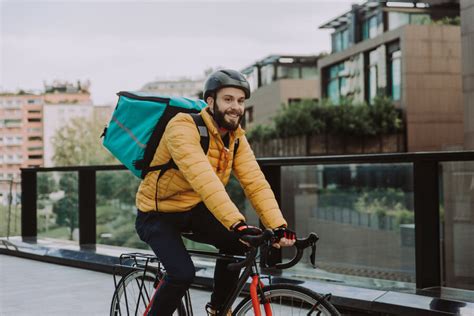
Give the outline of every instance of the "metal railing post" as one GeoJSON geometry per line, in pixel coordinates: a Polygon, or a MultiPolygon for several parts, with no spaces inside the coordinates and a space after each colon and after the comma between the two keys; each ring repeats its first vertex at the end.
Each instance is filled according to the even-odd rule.
{"type": "Polygon", "coordinates": [[[21,230],[22,240],[26,242],[37,242],[37,172],[31,169],[27,170],[21,169],[21,204],[21,230]]]}
{"type": "MultiPolygon", "coordinates": [[[[267,181],[269,182],[270,186],[274,193],[279,206],[282,207],[281,192],[281,166],[273,166],[261,166],[261,169],[264,174],[267,181]]],[[[282,253],[281,249],[278,250],[274,249],[271,254],[271,259],[269,255],[268,260],[275,263],[282,262],[282,253]]],[[[277,270],[275,271],[264,271],[267,272],[271,272],[271,274],[281,274],[281,271],[277,270]]],[[[282,209],[283,215],[286,218],[285,210],[282,209]]],[[[264,226],[261,224],[262,228],[264,226]]]]}
{"type": "Polygon", "coordinates": [[[416,287],[419,289],[441,285],[440,229],[439,196],[439,166],[437,161],[425,161],[422,160],[414,162],[414,199],[415,221],[415,237],[416,287]]]}
{"type": "Polygon", "coordinates": [[[79,170],[79,241],[80,247],[94,248],[96,243],[96,170],[79,170]]]}

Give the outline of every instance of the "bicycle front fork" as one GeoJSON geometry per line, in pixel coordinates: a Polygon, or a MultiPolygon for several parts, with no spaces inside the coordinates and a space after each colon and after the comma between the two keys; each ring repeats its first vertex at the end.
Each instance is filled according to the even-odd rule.
{"type": "Polygon", "coordinates": [[[254,274],[252,277],[252,281],[250,287],[250,294],[254,311],[255,316],[261,316],[260,303],[263,302],[265,312],[266,316],[272,316],[272,312],[269,300],[264,296],[263,287],[264,286],[260,279],[258,274],[254,274]],[[259,296],[260,293],[260,298],[259,296]]]}

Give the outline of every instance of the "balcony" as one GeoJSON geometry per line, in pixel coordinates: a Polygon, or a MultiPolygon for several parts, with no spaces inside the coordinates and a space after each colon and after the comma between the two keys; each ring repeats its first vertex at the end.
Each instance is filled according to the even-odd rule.
{"type": "MultiPolygon", "coordinates": [[[[285,278],[322,292],[331,292],[335,304],[341,309],[360,313],[429,315],[462,314],[474,313],[474,260],[470,241],[474,237],[473,208],[471,201],[471,189],[474,176],[474,152],[445,152],[342,156],[279,158],[261,158],[259,162],[291,227],[295,228],[300,236],[315,230],[321,238],[318,244],[317,261],[318,269],[313,270],[306,261],[296,267],[282,272],[268,271],[275,278],[285,278]]],[[[18,248],[0,249],[0,252],[96,270],[109,272],[119,253],[126,247],[147,248],[135,240],[123,237],[126,230],[133,233],[134,197],[126,191],[103,191],[113,185],[110,175],[120,174],[121,166],[83,166],[85,167],[31,168],[22,169],[22,193],[21,237],[10,238],[10,242],[18,248]],[[79,227],[67,231],[64,239],[70,238],[77,241],[54,241],[51,227],[45,230],[45,216],[48,212],[48,205],[40,205],[37,187],[38,176],[48,173],[67,174],[78,182],[74,185],[78,203],[71,211],[77,215],[79,227]]],[[[249,204],[242,200],[242,192],[233,191],[233,198],[250,223],[258,224],[249,204]]],[[[139,181],[124,170],[117,188],[136,187],[139,181]]],[[[195,265],[202,267],[196,280],[197,284],[205,286],[209,268],[198,258],[195,265]]],[[[284,251],[278,259],[284,260],[290,255],[284,251]]]]}

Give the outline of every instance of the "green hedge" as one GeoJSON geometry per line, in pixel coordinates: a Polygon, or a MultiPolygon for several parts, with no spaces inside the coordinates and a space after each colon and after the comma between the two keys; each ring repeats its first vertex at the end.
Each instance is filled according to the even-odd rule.
{"type": "Polygon", "coordinates": [[[373,104],[369,105],[365,103],[355,104],[350,99],[342,100],[340,104],[336,106],[325,100],[321,102],[306,100],[296,104],[288,105],[283,105],[281,109],[274,118],[274,124],[269,126],[267,125],[258,125],[248,131],[248,137],[250,141],[263,141],[278,137],[282,138],[310,134],[332,134],[358,136],[369,136],[385,134],[393,134],[403,131],[403,126],[400,111],[396,109],[392,102],[388,97],[375,97],[373,104]]]}

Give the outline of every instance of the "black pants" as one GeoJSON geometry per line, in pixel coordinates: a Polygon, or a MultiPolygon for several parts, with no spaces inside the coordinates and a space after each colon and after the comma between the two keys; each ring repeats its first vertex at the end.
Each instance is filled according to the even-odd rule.
{"type": "MultiPolygon", "coordinates": [[[[182,241],[181,233],[192,231],[192,240],[213,245],[222,253],[237,255],[244,255],[246,248],[239,240],[236,234],[227,230],[212,214],[202,202],[190,211],[181,213],[145,212],[138,211],[136,222],[136,229],[140,239],[148,244],[162,263],[167,272],[166,276],[155,296],[150,315],[171,315],[178,305],[182,297],[192,282],[195,275],[195,267],[182,241]]],[[[238,279],[240,271],[231,271],[227,269],[228,260],[217,260],[214,275],[214,287],[210,302],[217,307],[221,306],[234,287],[238,279]]]]}

